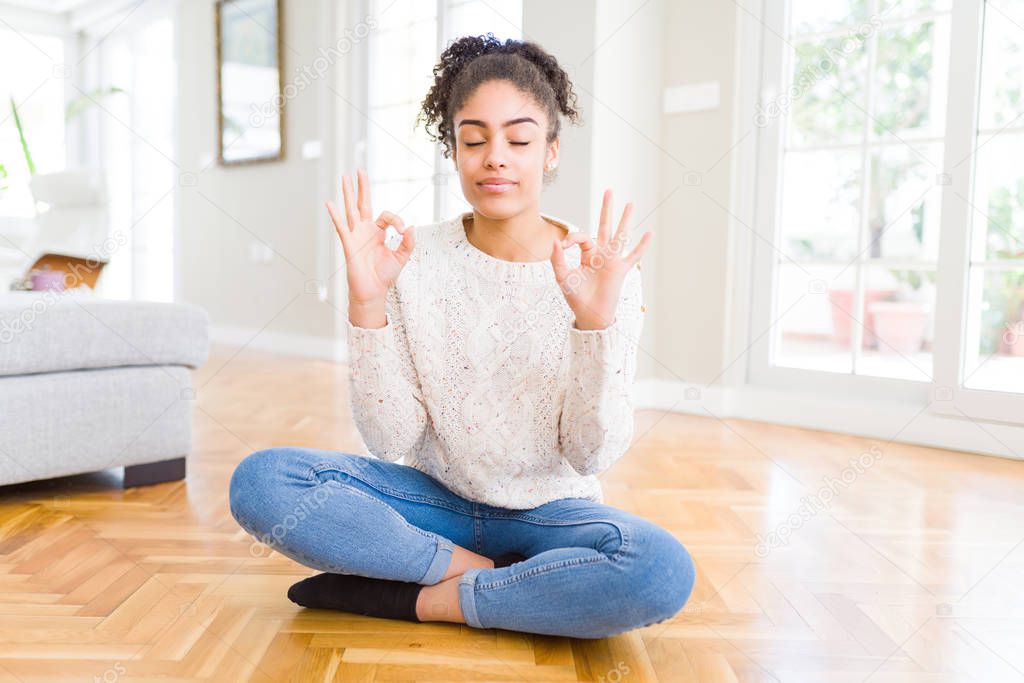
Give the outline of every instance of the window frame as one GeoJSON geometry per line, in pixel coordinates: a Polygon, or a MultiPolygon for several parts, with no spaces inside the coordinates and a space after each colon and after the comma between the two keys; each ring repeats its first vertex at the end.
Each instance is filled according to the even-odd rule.
{"type": "MultiPolygon", "coordinates": [[[[951,175],[950,183],[942,186],[937,265],[932,381],[918,381],[778,366],[771,365],[772,344],[776,333],[777,244],[781,221],[779,216],[786,113],[767,122],[758,133],[756,147],[756,185],[752,229],[754,233],[750,325],[750,353],[746,377],[750,384],[812,392],[839,392],[852,397],[899,400],[927,406],[927,411],[942,416],[1024,424],[1024,394],[963,387],[966,347],[968,282],[971,268],[969,242],[976,228],[972,206],[961,197],[972,198],[978,129],[984,0],[957,0],[951,5],[950,62],[944,138],[943,170],[951,175]],[[951,171],[951,160],[971,158],[973,162],[951,171]]],[[[789,87],[791,47],[787,44],[788,2],[760,4],[765,14],[760,18],[761,70],[755,77],[758,100],[764,105],[789,87]]],[[[855,332],[852,351],[859,354],[860,334],[855,332]]],[[[858,302],[853,310],[862,310],[858,302]]]]}

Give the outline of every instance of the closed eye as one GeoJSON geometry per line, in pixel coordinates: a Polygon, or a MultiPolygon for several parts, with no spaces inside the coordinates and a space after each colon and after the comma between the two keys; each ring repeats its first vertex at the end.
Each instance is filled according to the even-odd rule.
{"type": "MultiPolygon", "coordinates": [[[[484,144],[483,142],[469,143],[463,143],[467,146],[472,147],[478,146],[484,144]]],[[[530,144],[529,142],[512,142],[509,144],[523,146],[530,144]]]]}

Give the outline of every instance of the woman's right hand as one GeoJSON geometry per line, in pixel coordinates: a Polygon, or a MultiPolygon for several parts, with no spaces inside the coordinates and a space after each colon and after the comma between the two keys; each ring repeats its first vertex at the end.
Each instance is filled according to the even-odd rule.
{"type": "Polygon", "coordinates": [[[349,176],[342,176],[342,189],[345,207],[345,220],[341,218],[332,202],[327,201],[326,206],[342,243],[347,269],[347,276],[350,305],[363,307],[383,304],[387,291],[397,279],[402,269],[409,259],[415,246],[414,227],[406,227],[400,216],[387,211],[382,212],[375,221],[372,217],[369,185],[365,170],[359,168],[357,172],[358,196],[357,202],[349,176]],[[402,243],[393,252],[385,243],[387,225],[393,225],[402,237],[402,243]]]}

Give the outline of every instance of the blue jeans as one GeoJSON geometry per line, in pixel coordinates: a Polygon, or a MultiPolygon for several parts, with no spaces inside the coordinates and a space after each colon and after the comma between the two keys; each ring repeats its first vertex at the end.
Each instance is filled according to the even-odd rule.
{"type": "Polygon", "coordinates": [[[454,543],[491,559],[513,551],[529,558],[504,568],[467,570],[459,580],[461,610],[468,626],[583,638],[601,638],[664,621],[677,613],[689,598],[695,579],[695,567],[685,547],[666,530],[634,514],[583,498],[563,498],[526,510],[497,508],[460,497],[430,476],[410,466],[352,454],[307,448],[280,447],[258,451],[246,457],[233,473],[230,485],[230,510],[243,529],[282,554],[317,570],[432,585],[439,582],[450,564],[454,543]]]}

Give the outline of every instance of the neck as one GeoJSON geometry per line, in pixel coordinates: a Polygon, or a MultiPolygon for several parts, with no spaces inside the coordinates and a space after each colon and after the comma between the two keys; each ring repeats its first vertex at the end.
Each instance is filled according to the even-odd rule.
{"type": "Polygon", "coordinates": [[[537,208],[533,207],[513,216],[501,219],[495,219],[484,216],[475,210],[463,221],[468,241],[475,247],[495,258],[512,262],[527,262],[546,261],[550,259],[552,251],[551,243],[554,238],[562,238],[567,234],[567,230],[543,218],[537,208]]]}

